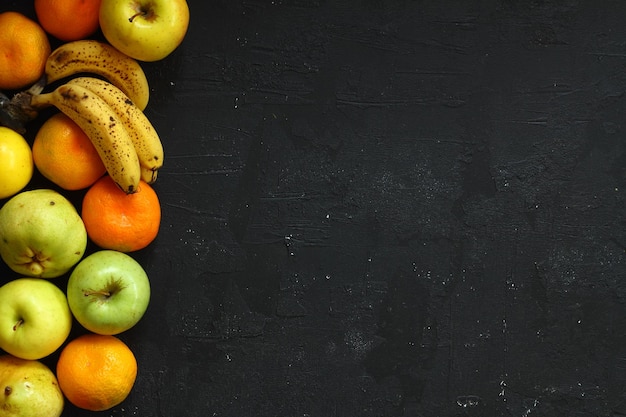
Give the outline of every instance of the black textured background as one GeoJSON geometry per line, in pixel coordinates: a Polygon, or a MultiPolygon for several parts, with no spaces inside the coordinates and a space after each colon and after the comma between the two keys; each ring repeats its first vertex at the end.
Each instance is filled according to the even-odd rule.
{"type": "MultiPolygon", "coordinates": [[[[624,131],[626,108],[626,3],[620,1],[190,0],[191,24],[183,46],[163,61],[144,65],[153,91],[147,113],[159,131],[166,147],[166,163],[155,186],[162,202],[163,220],[159,237],[149,248],[134,255],[148,271],[154,288],[150,307],[141,323],[120,337],[137,353],[140,374],[128,401],[105,413],[89,414],[68,406],[64,415],[243,417],[621,416],[626,414],[626,143],[624,131]]],[[[2,8],[33,12],[29,1],[19,0],[2,8]]]]}

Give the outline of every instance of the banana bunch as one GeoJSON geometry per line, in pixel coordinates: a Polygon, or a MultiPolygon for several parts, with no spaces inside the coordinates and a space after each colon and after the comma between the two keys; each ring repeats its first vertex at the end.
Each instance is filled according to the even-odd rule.
{"type": "Polygon", "coordinates": [[[70,79],[50,92],[43,92],[43,86],[31,90],[30,105],[35,110],[53,106],[72,119],[85,133],[94,145],[110,176],[121,189],[129,194],[137,191],[140,179],[150,183],[156,181],[158,171],[163,163],[164,154],[161,140],[154,127],[143,112],[148,102],[149,90],[145,74],[138,63],[107,44],[91,40],[83,40],[63,44],[50,55],[46,67],[44,87],[64,78],[70,79]],[[91,73],[103,78],[79,75],[91,73]]]}

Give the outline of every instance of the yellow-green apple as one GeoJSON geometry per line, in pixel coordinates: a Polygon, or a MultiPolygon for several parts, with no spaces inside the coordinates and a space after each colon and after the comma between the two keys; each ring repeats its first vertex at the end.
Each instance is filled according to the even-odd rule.
{"type": "Polygon", "coordinates": [[[22,275],[33,277],[50,278],[61,276],[70,270],[83,256],[87,245],[87,234],[83,221],[72,203],[58,192],[50,189],[35,189],[20,192],[7,201],[0,211],[0,256],[12,270],[22,275]]]}
{"type": "Polygon", "coordinates": [[[110,335],[118,334],[131,328],[142,318],[148,306],[150,298],[150,284],[148,276],[142,266],[130,256],[122,252],[111,250],[100,250],[89,255],[79,262],[70,275],[67,285],[67,297],[70,308],[74,316],[80,324],[88,330],[97,334],[110,335]]]}
{"type": "Polygon", "coordinates": [[[10,281],[0,287],[0,349],[19,358],[34,360],[43,358],[55,352],[65,341],[69,335],[72,325],[72,317],[65,294],[60,288],[48,280],[37,278],[24,277],[10,281]]]}
{"type": "Polygon", "coordinates": [[[19,134],[15,131],[6,127],[0,126],[0,160],[3,162],[0,165],[0,199],[12,196],[22,190],[28,183],[33,175],[34,167],[32,154],[30,146],[23,136],[19,134]]]}
{"type": "Polygon", "coordinates": [[[100,25],[103,35],[112,46],[129,56],[137,60],[149,62],[161,60],[175,50],[182,42],[186,34],[189,23],[189,9],[186,0],[102,0],[100,5],[99,16],[100,25]]]}
{"type": "Polygon", "coordinates": [[[0,417],[59,417],[62,413],[64,406],[64,397],[60,389],[55,374],[42,362],[35,360],[27,360],[3,353],[0,357],[0,417]]]}

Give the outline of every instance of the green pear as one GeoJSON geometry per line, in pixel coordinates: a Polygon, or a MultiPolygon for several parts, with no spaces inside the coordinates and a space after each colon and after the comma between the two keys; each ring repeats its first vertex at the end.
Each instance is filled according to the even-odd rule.
{"type": "Polygon", "coordinates": [[[21,359],[8,354],[0,355],[0,417],[61,417],[64,405],[64,398],[54,374],[46,365],[39,361],[21,359]]]}
{"type": "Polygon", "coordinates": [[[61,276],[71,269],[83,256],[87,245],[87,233],[82,219],[71,202],[55,190],[48,189],[37,189],[22,192],[12,197],[0,210],[0,256],[13,271],[29,277],[50,278],[61,276]]]}

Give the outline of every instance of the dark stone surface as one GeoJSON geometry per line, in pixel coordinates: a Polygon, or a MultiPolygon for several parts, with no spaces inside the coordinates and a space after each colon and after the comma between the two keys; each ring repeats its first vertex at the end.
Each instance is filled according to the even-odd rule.
{"type": "MultiPolygon", "coordinates": [[[[164,210],[160,235],[151,247],[134,255],[150,273],[154,293],[147,315],[137,327],[120,336],[137,354],[140,375],[130,397],[106,416],[330,417],[355,416],[564,416],[589,417],[626,415],[626,142],[623,129],[626,106],[626,4],[618,1],[460,1],[190,0],[192,22],[184,45],[163,61],[144,65],[154,93],[146,112],[163,137],[167,161],[156,185],[164,210]]],[[[6,9],[29,9],[20,1],[10,1],[6,9]]],[[[91,415],[68,406],[65,416],[91,415]]]]}

